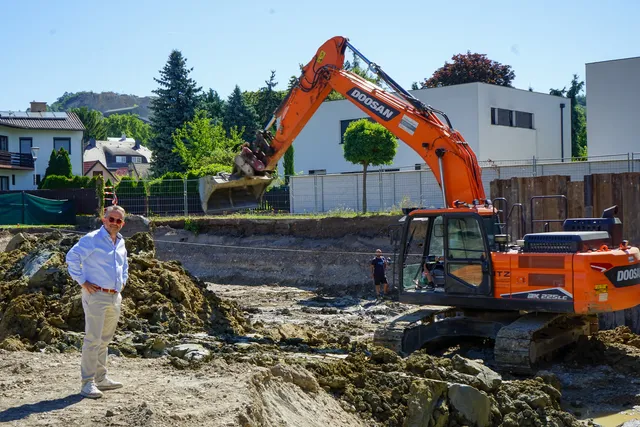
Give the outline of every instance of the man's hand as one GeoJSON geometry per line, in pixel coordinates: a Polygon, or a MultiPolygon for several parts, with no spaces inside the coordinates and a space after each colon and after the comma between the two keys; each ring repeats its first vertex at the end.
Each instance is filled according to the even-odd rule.
{"type": "Polygon", "coordinates": [[[91,294],[99,290],[99,286],[96,285],[87,281],[85,281],[81,286],[91,294]]]}

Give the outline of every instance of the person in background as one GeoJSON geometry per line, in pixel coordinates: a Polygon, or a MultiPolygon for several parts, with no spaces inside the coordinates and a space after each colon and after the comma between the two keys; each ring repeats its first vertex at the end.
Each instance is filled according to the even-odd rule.
{"type": "Polygon", "coordinates": [[[108,346],[114,335],[121,311],[121,293],[125,286],[128,278],[128,264],[125,243],[120,231],[124,225],[125,211],[122,207],[115,205],[106,208],[100,229],[86,234],[70,249],[66,256],[69,274],[82,288],[82,302],[85,319],[85,335],[82,349],[81,368],[81,395],[88,398],[99,398],[103,395],[102,391],[120,388],[123,384],[107,377],[107,354],[108,346]]]}
{"type": "Polygon", "coordinates": [[[372,259],[370,263],[371,267],[371,276],[374,282],[376,292],[376,296],[381,298],[389,292],[388,285],[388,281],[386,275],[386,269],[388,265],[388,262],[386,258],[382,256],[382,252],[381,249],[376,249],[376,256],[372,259]],[[384,284],[383,293],[380,292],[380,286],[384,284]]]}

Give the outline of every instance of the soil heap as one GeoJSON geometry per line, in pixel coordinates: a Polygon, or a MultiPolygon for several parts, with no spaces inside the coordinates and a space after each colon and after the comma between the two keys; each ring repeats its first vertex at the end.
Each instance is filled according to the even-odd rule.
{"type": "MultiPolygon", "coordinates": [[[[78,347],[78,333],[84,332],[84,317],[81,299],[81,288],[68,274],[65,259],[66,253],[82,237],[76,234],[65,234],[56,231],[40,235],[18,234],[7,244],[7,251],[0,254],[0,347],[9,350],[34,350],[54,345],[62,352],[69,346],[78,347]]],[[[222,300],[206,288],[206,284],[189,273],[177,261],[163,262],[156,259],[153,240],[148,233],[137,233],[126,241],[129,265],[129,280],[123,292],[122,313],[118,327],[119,332],[168,333],[175,334],[205,332],[212,335],[243,334],[249,325],[236,303],[222,300]]]]}

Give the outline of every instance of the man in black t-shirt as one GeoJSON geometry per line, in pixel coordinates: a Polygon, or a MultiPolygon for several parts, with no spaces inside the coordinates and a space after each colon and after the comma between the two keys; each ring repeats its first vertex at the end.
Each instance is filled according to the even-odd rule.
{"type": "Polygon", "coordinates": [[[376,249],[376,255],[371,261],[371,276],[374,281],[376,292],[376,296],[381,297],[388,293],[388,281],[386,277],[386,273],[387,261],[382,255],[381,249],[376,249]],[[380,286],[382,283],[384,286],[384,294],[380,293],[380,286]]]}

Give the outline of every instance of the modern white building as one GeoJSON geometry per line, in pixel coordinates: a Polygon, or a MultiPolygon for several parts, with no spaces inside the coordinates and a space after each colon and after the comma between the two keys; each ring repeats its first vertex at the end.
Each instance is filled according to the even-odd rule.
{"type": "MultiPolygon", "coordinates": [[[[459,85],[410,91],[412,95],[429,105],[446,113],[455,129],[459,131],[474,151],[479,161],[488,160],[531,160],[534,156],[538,159],[571,159],[570,103],[568,99],[541,93],[481,83],[468,83],[459,85]]],[[[348,99],[323,103],[301,132],[294,142],[294,165],[296,173],[333,173],[358,171],[362,168],[345,160],[343,154],[342,135],[351,121],[369,117],[348,99]]],[[[389,169],[424,164],[422,158],[406,144],[400,143],[393,164],[384,168],[389,169]]],[[[284,170],[281,164],[279,170],[284,170]]]]}
{"type": "Polygon", "coordinates": [[[45,173],[52,150],[63,148],[69,153],[73,175],[83,175],[83,148],[82,141],[85,128],[76,114],[63,112],[56,113],[46,112],[46,104],[41,102],[32,102],[30,112],[0,111],[0,191],[9,190],[31,190],[36,188],[45,173]],[[32,154],[36,154],[35,163],[32,154]]]}
{"type": "Polygon", "coordinates": [[[622,59],[591,63],[586,64],[587,123],[587,130],[588,152],[589,156],[598,156],[622,153],[640,153],[640,57],[622,59]]]}

